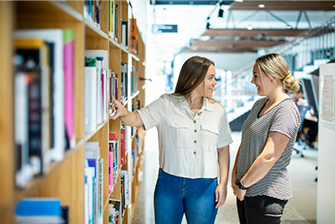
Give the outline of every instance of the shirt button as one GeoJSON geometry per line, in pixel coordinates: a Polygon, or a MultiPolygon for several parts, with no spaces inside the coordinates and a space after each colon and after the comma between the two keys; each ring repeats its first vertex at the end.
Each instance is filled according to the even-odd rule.
{"type": "Polygon", "coordinates": [[[194,139],[194,143],[197,143],[196,139],[195,141],[194,139]]]}
{"type": "Polygon", "coordinates": [[[196,123],[196,120],[194,120],[194,123],[196,123]]]}
{"type": "Polygon", "coordinates": [[[198,131],[196,130],[194,130],[194,133],[198,131]]]}
{"type": "Polygon", "coordinates": [[[196,154],[196,151],[194,151],[194,154],[196,154]]]}

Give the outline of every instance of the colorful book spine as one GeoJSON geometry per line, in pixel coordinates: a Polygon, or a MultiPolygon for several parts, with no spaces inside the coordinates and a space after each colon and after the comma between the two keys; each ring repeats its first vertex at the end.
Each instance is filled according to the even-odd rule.
{"type": "Polygon", "coordinates": [[[64,54],[63,62],[64,70],[64,79],[65,83],[64,87],[65,117],[64,119],[65,121],[66,132],[68,140],[68,148],[74,148],[76,141],[74,127],[74,31],[70,29],[64,29],[64,46],[63,50],[64,54]]]}
{"type": "Polygon", "coordinates": [[[113,182],[113,154],[112,147],[113,146],[109,145],[109,193],[113,193],[113,185],[114,187],[113,182]]]}

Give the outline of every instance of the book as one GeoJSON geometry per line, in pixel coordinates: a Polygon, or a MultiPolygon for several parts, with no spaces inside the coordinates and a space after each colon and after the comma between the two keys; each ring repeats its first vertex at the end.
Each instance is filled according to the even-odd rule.
{"type": "Polygon", "coordinates": [[[123,124],[121,127],[121,155],[120,153],[121,159],[121,165],[124,165],[126,162],[126,130],[123,124]]]}
{"type": "Polygon", "coordinates": [[[118,201],[110,199],[109,202],[109,209],[108,207],[109,215],[109,224],[111,223],[115,224],[119,224],[120,207],[120,201],[118,201]]]}
{"type": "Polygon", "coordinates": [[[112,145],[109,145],[109,159],[108,163],[109,179],[109,193],[113,193],[113,185],[114,187],[113,182],[113,154],[112,145]]]}
{"type": "Polygon", "coordinates": [[[96,66],[96,58],[85,58],[84,79],[85,79],[84,90],[84,126],[85,132],[95,132],[97,129],[97,96],[98,76],[96,66]]]}
{"type": "Polygon", "coordinates": [[[130,21],[130,29],[129,46],[129,52],[133,54],[137,55],[137,29],[136,20],[135,18],[131,18],[130,21]]]}
{"type": "Polygon", "coordinates": [[[87,162],[88,167],[90,167],[94,168],[94,175],[92,178],[93,189],[92,190],[93,194],[92,205],[92,212],[94,219],[98,224],[103,222],[103,160],[100,156],[100,151],[99,142],[87,142],[85,145],[85,158],[87,162]]]}
{"type": "Polygon", "coordinates": [[[109,65],[108,55],[108,51],[104,50],[85,50],[85,56],[88,57],[95,57],[96,59],[96,67],[98,76],[97,91],[97,123],[100,123],[108,119],[109,106],[108,105],[107,98],[108,100],[107,91],[107,85],[109,65]]]}
{"type": "Polygon", "coordinates": [[[15,211],[15,222],[19,224],[38,223],[49,223],[60,224],[64,223],[62,216],[62,212],[61,203],[60,199],[54,198],[24,198],[19,201],[16,206],[15,211]]]}
{"type": "Polygon", "coordinates": [[[50,53],[51,83],[51,90],[52,94],[51,105],[52,109],[51,112],[52,134],[51,139],[50,160],[55,161],[60,161],[63,159],[66,146],[65,139],[64,109],[64,82],[63,59],[63,29],[33,29],[31,30],[17,30],[14,34],[16,38],[42,38],[43,40],[53,44],[53,50],[51,55],[50,53]]]}
{"type": "Polygon", "coordinates": [[[121,24],[121,45],[127,48],[128,48],[128,21],[122,21],[121,24]]]}
{"type": "Polygon", "coordinates": [[[50,132],[51,134],[50,125],[50,90],[49,57],[49,48],[42,38],[36,38],[16,39],[15,42],[17,58],[21,61],[20,65],[18,66],[18,70],[24,72],[28,77],[28,114],[29,126],[28,130],[29,134],[29,161],[32,167],[34,175],[41,175],[49,172],[50,154],[50,132]]]}
{"type": "Polygon", "coordinates": [[[71,29],[63,29],[63,52],[64,58],[63,56],[64,78],[64,116],[67,140],[67,148],[74,148],[76,141],[74,126],[74,31],[71,29]]]}
{"type": "Polygon", "coordinates": [[[33,176],[33,171],[30,165],[29,160],[29,120],[28,105],[29,101],[28,92],[28,75],[23,72],[17,72],[15,75],[14,85],[15,97],[15,110],[14,108],[15,116],[14,114],[15,122],[15,146],[16,158],[15,181],[17,188],[23,188],[27,183],[33,176]]]}

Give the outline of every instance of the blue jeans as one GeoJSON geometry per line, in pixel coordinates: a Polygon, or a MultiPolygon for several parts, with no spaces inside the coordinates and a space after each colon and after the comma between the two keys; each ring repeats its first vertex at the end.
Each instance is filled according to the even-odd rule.
{"type": "Polygon", "coordinates": [[[214,224],[217,213],[217,209],[215,207],[215,190],[217,186],[217,178],[201,178],[193,179],[180,177],[168,174],[161,169],[160,168],[154,194],[155,222],[157,224],[178,224],[182,222],[183,215],[185,212],[186,219],[188,224],[214,224]]]}

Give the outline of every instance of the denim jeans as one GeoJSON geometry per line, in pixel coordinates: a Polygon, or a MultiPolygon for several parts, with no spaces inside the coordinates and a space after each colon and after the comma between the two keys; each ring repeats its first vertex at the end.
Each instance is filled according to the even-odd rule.
{"type": "Polygon", "coordinates": [[[184,212],[188,224],[214,224],[215,218],[217,214],[217,209],[215,209],[215,190],[217,186],[217,178],[208,179],[206,178],[199,178],[193,179],[180,177],[168,174],[161,169],[159,169],[159,173],[154,194],[155,222],[157,224],[181,224],[183,216],[184,212]]]}
{"type": "Polygon", "coordinates": [[[266,196],[256,196],[254,197],[245,197],[244,201],[240,201],[237,197],[237,206],[240,224],[279,224],[281,221],[281,217],[283,213],[284,208],[288,200],[281,200],[266,196]]]}

